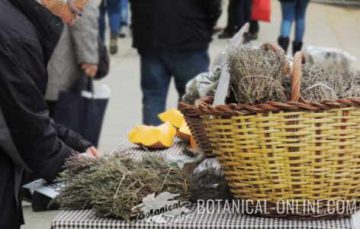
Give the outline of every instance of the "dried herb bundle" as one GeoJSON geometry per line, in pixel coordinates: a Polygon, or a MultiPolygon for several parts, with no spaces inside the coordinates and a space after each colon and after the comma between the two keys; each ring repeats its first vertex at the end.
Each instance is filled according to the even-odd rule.
{"type": "Polygon", "coordinates": [[[138,214],[132,210],[135,206],[141,204],[143,198],[149,194],[165,192],[176,193],[180,194],[184,198],[188,198],[188,182],[180,169],[168,165],[162,159],[153,157],[147,157],[140,161],[135,161],[122,155],[111,155],[97,161],[91,159],[74,157],[67,162],[65,172],[61,175],[60,182],[64,182],[65,186],[60,195],[56,200],[63,209],[73,210],[93,208],[98,216],[105,217],[120,218],[128,221],[138,214]]]}
{"type": "Polygon", "coordinates": [[[85,158],[72,157],[67,161],[65,166],[66,170],[60,176],[59,181],[67,186],[65,188],[59,196],[54,200],[61,205],[63,209],[73,210],[88,209],[92,207],[91,201],[92,195],[92,188],[94,180],[94,175],[98,170],[98,168],[101,164],[104,159],[100,160],[93,160],[85,158]]]}
{"type": "MultiPolygon", "coordinates": [[[[259,48],[247,46],[241,46],[227,53],[228,57],[228,66],[221,66],[223,55],[219,55],[217,67],[213,70],[211,74],[202,74],[188,84],[187,92],[183,99],[190,104],[195,104],[195,101],[203,97],[215,95],[222,68],[227,67],[229,71],[231,78],[230,96],[226,102],[231,103],[254,104],[265,103],[269,101],[287,102],[291,96],[291,85],[289,61],[283,51],[276,48],[269,44],[265,44],[259,48]],[[201,92],[206,91],[206,93],[201,92]]],[[[302,66],[301,94],[305,100],[310,101],[336,100],[341,98],[360,97],[360,73],[350,72],[349,68],[343,64],[337,65],[334,59],[334,64],[330,64],[332,58],[325,60],[327,68],[323,67],[323,63],[314,63],[310,61],[302,66]]]]}
{"type": "Polygon", "coordinates": [[[278,50],[276,51],[268,45],[264,45],[259,48],[254,48],[246,46],[243,46],[235,50],[229,54],[229,70],[231,77],[231,86],[236,102],[250,104],[264,103],[271,100],[286,102],[287,98],[282,82],[285,75],[289,73],[288,61],[284,53],[278,50]]]}
{"type": "Polygon", "coordinates": [[[334,100],[343,98],[356,97],[360,97],[360,76],[359,72],[352,72],[347,70],[336,68],[325,69],[317,64],[304,64],[302,68],[302,83],[301,90],[303,98],[308,101],[313,101],[334,100]]]}

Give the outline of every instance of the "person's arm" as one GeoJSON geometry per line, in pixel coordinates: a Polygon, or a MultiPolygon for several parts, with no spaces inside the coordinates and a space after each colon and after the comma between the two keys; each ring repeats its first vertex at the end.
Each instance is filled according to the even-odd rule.
{"type": "Polygon", "coordinates": [[[68,146],[77,151],[81,153],[87,151],[87,149],[93,146],[89,141],[85,140],[82,136],[68,128],[56,123],[52,120],[52,124],[56,131],[60,139],[68,146]]]}
{"type": "Polygon", "coordinates": [[[58,137],[57,132],[54,128],[49,117],[47,107],[44,99],[43,92],[46,87],[46,71],[41,50],[36,50],[32,44],[18,39],[8,39],[0,39],[0,106],[2,110],[4,118],[9,130],[14,143],[21,158],[29,168],[33,171],[35,175],[43,178],[49,181],[53,180],[62,169],[65,160],[75,152],[61,141],[58,137]]]}
{"type": "Polygon", "coordinates": [[[220,0],[201,0],[202,6],[204,7],[205,11],[208,16],[208,21],[209,29],[212,30],[214,29],[218,20],[221,15],[222,11],[222,1],[220,0]]]}
{"type": "Polygon", "coordinates": [[[89,2],[84,9],[82,13],[82,17],[71,27],[69,29],[73,43],[74,43],[74,48],[76,53],[77,61],[80,66],[84,64],[90,64],[97,65],[99,62],[98,31],[98,17],[99,13],[97,0],[89,0],[89,2]]]}

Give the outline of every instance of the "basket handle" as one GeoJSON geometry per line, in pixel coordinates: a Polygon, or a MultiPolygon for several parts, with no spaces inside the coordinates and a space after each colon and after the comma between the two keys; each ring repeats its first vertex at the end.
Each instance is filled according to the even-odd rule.
{"type": "Polygon", "coordinates": [[[282,55],[283,51],[280,47],[271,43],[264,43],[264,44],[260,46],[263,48],[271,49],[274,52],[279,56],[282,55]]]}
{"type": "Polygon", "coordinates": [[[302,101],[301,94],[301,88],[302,68],[302,61],[304,60],[304,56],[302,52],[297,52],[294,57],[294,61],[291,81],[291,102],[297,102],[301,99],[302,101]]]}
{"type": "MultiPolygon", "coordinates": [[[[272,44],[273,43],[265,43],[260,47],[265,48],[272,50],[281,60],[282,56],[285,56],[283,49],[280,46],[272,44]]],[[[285,75],[290,73],[290,66],[287,60],[286,63],[282,70],[282,73],[285,75]]]]}

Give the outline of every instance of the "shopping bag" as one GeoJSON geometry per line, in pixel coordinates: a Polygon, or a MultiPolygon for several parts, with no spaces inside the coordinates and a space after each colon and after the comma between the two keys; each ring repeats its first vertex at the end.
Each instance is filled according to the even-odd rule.
{"type": "Polygon", "coordinates": [[[82,137],[90,142],[96,147],[98,144],[101,130],[104,116],[110,95],[110,90],[108,86],[104,85],[94,85],[92,80],[85,76],[76,83],[71,91],[65,91],[61,92],[55,109],[54,120],[58,123],[79,133],[82,137]]]}
{"type": "Polygon", "coordinates": [[[257,21],[261,21],[270,22],[271,20],[271,0],[253,0],[252,3],[252,20],[257,21]]]}
{"type": "Polygon", "coordinates": [[[107,48],[105,44],[101,39],[102,38],[98,38],[98,52],[99,58],[98,69],[97,73],[94,78],[95,80],[99,80],[102,79],[108,75],[110,68],[110,59],[107,48]]]}

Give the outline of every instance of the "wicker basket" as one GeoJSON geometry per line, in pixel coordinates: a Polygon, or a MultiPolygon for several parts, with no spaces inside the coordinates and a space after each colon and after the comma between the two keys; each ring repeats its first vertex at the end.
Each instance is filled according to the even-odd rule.
{"type": "MultiPolygon", "coordinates": [[[[205,129],[205,124],[200,116],[200,115],[196,110],[190,109],[185,116],[186,121],[194,137],[196,142],[200,147],[204,153],[206,158],[211,158],[215,157],[213,150],[205,129]],[[191,112],[194,111],[194,113],[191,112]]],[[[180,103],[178,107],[180,111],[186,110],[190,106],[184,103],[180,103]]],[[[209,98],[205,98],[203,102],[211,103],[213,99],[209,98]]]]}
{"type": "MultiPolygon", "coordinates": [[[[214,107],[206,103],[198,107],[183,104],[180,109],[189,120],[195,116],[199,117],[214,152],[222,165],[226,178],[235,197],[244,200],[266,200],[268,204],[266,214],[274,216],[316,217],[348,215],[354,212],[359,207],[360,189],[360,98],[343,99],[335,101],[326,101],[319,103],[307,103],[301,100],[300,88],[302,53],[296,53],[292,81],[292,90],[291,101],[286,103],[273,102],[257,105],[231,104],[214,107]],[[278,206],[279,201],[294,201],[301,202],[299,212],[279,211],[278,206]],[[339,210],[350,206],[338,206],[334,204],[343,200],[353,200],[356,204],[356,209],[339,210]],[[320,210],[316,212],[304,211],[309,207],[310,203],[320,210]]],[[[204,134],[195,132],[195,136],[204,134]]]]}

